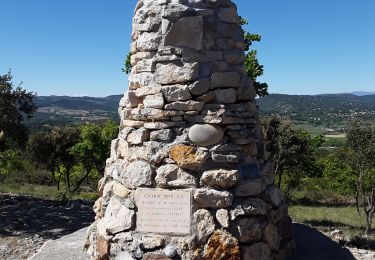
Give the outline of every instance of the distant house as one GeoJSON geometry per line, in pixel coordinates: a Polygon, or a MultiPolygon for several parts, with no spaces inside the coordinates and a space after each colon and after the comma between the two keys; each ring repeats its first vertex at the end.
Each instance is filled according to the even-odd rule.
{"type": "Polygon", "coordinates": [[[327,133],[333,133],[337,131],[335,130],[330,128],[326,128],[325,131],[327,133]]]}

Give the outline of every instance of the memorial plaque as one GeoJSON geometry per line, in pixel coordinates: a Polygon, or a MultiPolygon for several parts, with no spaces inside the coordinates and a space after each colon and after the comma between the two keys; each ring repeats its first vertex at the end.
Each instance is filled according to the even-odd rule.
{"type": "Polygon", "coordinates": [[[143,189],[136,190],[136,201],[138,209],[137,216],[137,221],[136,223],[138,232],[163,233],[186,234],[190,234],[191,230],[191,192],[188,190],[182,190],[178,191],[143,189]]]}

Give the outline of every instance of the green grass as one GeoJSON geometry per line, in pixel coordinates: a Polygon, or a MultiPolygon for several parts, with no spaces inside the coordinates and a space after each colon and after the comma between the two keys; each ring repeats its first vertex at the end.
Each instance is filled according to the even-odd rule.
{"type": "Polygon", "coordinates": [[[354,206],[338,207],[309,206],[294,205],[289,207],[289,211],[291,215],[298,222],[308,223],[311,222],[316,222],[317,224],[337,226],[350,226],[356,228],[360,228],[365,226],[365,222],[363,217],[359,216],[354,206]]]}
{"type": "MultiPolygon", "coordinates": [[[[351,237],[357,235],[363,235],[365,230],[365,217],[363,213],[359,217],[355,206],[344,206],[340,207],[322,206],[309,206],[293,205],[289,207],[289,213],[292,218],[295,222],[307,224],[317,228],[323,231],[328,231],[336,229],[343,230],[344,234],[351,237]]],[[[371,239],[375,239],[375,231],[368,237],[371,239]]]]}
{"type": "MultiPolygon", "coordinates": [[[[26,184],[4,183],[0,183],[0,193],[12,193],[20,195],[29,195],[33,197],[54,200],[61,200],[62,196],[65,192],[65,189],[63,188],[59,191],[56,186],[49,186],[30,184],[26,184]]],[[[85,199],[94,200],[98,198],[98,194],[95,192],[80,192],[82,193],[67,194],[68,199],[85,199]]]]}
{"type": "Polygon", "coordinates": [[[0,183],[0,192],[5,193],[12,193],[20,195],[30,195],[34,197],[49,199],[57,199],[59,195],[59,192],[56,187],[52,186],[46,186],[31,184],[25,184],[5,183],[0,183]]]}

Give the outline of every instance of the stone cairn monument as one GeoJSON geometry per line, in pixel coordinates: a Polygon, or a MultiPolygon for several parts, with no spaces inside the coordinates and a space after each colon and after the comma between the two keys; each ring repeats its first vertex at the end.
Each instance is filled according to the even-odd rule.
{"type": "Polygon", "coordinates": [[[119,113],[121,117],[120,134],[112,143],[111,155],[107,162],[104,178],[99,183],[100,197],[95,204],[96,220],[90,227],[87,235],[86,248],[92,259],[115,259],[120,260],[143,259],[269,260],[274,259],[286,259],[294,250],[291,228],[291,221],[280,191],[274,185],[273,165],[266,160],[253,84],[246,74],[244,66],[245,46],[236,6],[229,0],[138,0],[133,21],[131,53],[132,72],[129,78],[129,89],[120,103],[119,113]]]}

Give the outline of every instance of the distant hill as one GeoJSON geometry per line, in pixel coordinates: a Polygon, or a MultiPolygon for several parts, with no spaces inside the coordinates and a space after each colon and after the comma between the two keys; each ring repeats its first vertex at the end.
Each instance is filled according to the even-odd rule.
{"type": "Polygon", "coordinates": [[[262,116],[269,116],[272,114],[277,114],[288,117],[298,124],[320,127],[321,129],[328,128],[338,129],[346,126],[347,122],[352,118],[357,117],[367,121],[375,121],[375,95],[358,96],[351,94],[338,94],[316,95],[312,96],[308,95],[294,95],[272,94],[268,96],[258,99],[258,102],[262,116]]]}
{"type": "Polygon", "coordinates": [[[35,101],[38,107],[59,107],[68,109],[89,110],[116,111],[118,106],[119,101],[123,95],[113,95],[102,98],[92,97],[83,96],[85,97],[56,96],[40,96],[35,98],[35,101]]]}
{"type": "MultiPolygon", "coordinates": [[[[314,132],[323,132],[327,128],[337,130],[344,127],[350,118],[359,117],[368,121],[375,121],[375,95],[334,94],[314,95],[296,95],[273,94],[256,100],[260,106],[260,111],[262,116],[269,116],[273,114],[277,114],[288,117],[293,120],[296,124],[314,132]]],[[[35,101],[39,108],[34,117],[29,123],[32,127],[37,128],[44,126],[49,126],[65,124],[81,124],[85,122],[100,121],[111,119],[118,120],[117,108],[122,95],[114,95],[102,98],[90,97],[48,96],[35,97],[35,101]]]]}
{"type": "Polygon", "coordinates": [[[375,92],[358,91],[356,92],[352,92],[351,94],[358,96],[374,95],[375,95],[375,92]]]}
{"type": "Polygon", "coordinates": [[[118,116],[117,111],[119,102],[123,95],[114,95],[101,98],[93,97],[81,97],[59,96],[40,96],[35,98],[34,100],[38,108],[32,119],[27,122],[28,126],[34,129],[59,125],[78,125],[87,122],[104,121],[109,119],[118,120],[118,116]]]}

